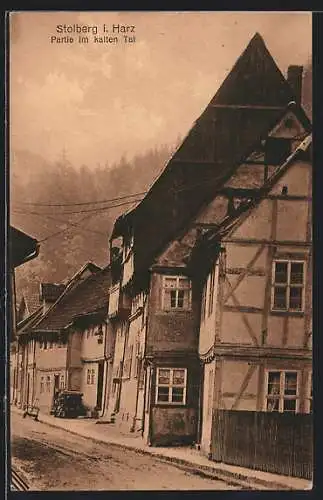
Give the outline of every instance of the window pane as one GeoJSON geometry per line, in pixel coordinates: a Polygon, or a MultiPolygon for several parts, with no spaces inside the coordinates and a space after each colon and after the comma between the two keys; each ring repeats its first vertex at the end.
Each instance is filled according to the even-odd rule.
{"type": "Polygon", "coordinates": [[[277,285],[274,289],[274,308],[277,309],[286,310],[287,308],[287,303],[286,296],[287,288],[285,287],[277,287],[277,285]]]}
{"type": "Polygon", "coordinates": [[[269,372],[268,377],[268,395],[279,395],[280,391],[280,372],[269,372]]]}
{"type": "Polygon", "coordinates": [[[170,300],[171,304],[171,308],[176,308],[177,304],[176,305],[177,291],[175,290],[171,290],[170,294],[171,302],[170,300]]]}
{"type": "Polygon", "coordinates": [[[185,381],[185,370],[183,369],[174,369],[173,374],[173,385],[184,385],[185,381]]]}
{"type": "Polygon", "coordinates": [[[294,399],[284,399],[284,406],[283,411],[286,412],[291,412],[295,413],[296,411],[296,400],[294,399]]]}
{"type": "Polygon", "coordinates": [[[169,400],[169,390],[171,390],[167,387],[158,387],[158,392],[157,401],[162,402],[168,402],[169,400]]]}
{"type": "Polygon", "coordinates": [[[171,293],[173,293],[174,292],[170,290],[166,290],[164,296],[164,308],[167,310],[171,308],[171,293]]]}
{"type": "Polygon", "coordinates": [[[275,267],[275,283],[287,283],[287,262],[276,262],[275,267]]]}
{"type": "Polygon", "coordinates": [[[291,270],[290,283],[293,284],[303,284],[303,263],[291,263],[291,270]]]}
{"type": "Polygon", "coordinates": [[[184,388],[174,387],[173,386],[172,393],[172,402],[183,402],[184,400],[184,388]]]}
{"type": "Polygon", "coordinates": [[[289,308],[295,310],[302,310],[302,288],[298,287],[291,287],[290,290],[290,299],[289,308]]]}
{"type": "Polygon", "coordinates": [[[275,411],[279,411],[279,399],[277,398],[268,398],[267,401],[267,410],[268,412],[275,411]]]}
{"type": "Polygon", "coordinates": [[[184,304],[184,290],[179,290],[178,293],[178,298],[177,307],[182,308],[183,308],[184,304]]]}
{"type": "Polygon", "coordinates": [[[286,373],[285,376],[285,383],[284,394],[287,395],[296,395],[297,393],[297,373],[286,373]]]}
{"type": "Polygon", "coordinates": [[[170,369],[159,369],[158,376],[158,384],[164,384],[169,385],[170,383],[170,369]]]}

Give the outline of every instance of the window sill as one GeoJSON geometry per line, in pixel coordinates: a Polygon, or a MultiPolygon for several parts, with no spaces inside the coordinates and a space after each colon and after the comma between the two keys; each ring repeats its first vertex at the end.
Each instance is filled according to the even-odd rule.
{"type": "Polygon", "coordinates": [[[162,309],[159,311],[166,313],[172,313],[174,312],[179,313],[183,313],[192,312],[192,308],[172,308],[168,309],[162,309]]]}
{"type": "Polygon", "coordinates": [[[182,408],[187,406],[187,404],[185,403],[173,402],[157,402],[156,401],[155,406],[161,408],[159,407],[165,408],[174,407],[178,407],[182,408]]]}
{"type": "Polygon", "coordinates": [[[289,310],[283,311],[285,310],[271,310],[270,313],[271,315],[278,316],[287,316],[302,317],[305,315],[304,311],[299,311],[289,310]]]}

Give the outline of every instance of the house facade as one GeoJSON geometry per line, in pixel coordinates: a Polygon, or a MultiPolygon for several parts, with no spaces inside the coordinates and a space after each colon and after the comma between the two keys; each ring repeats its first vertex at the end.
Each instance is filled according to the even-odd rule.
{"type": "MultiPolygon", "coordinates": [[[[236,313],[242,299],[230,292],[236,280],[242,294],[249,294],[244,288],[243,272],[250,261],[248,269],[253,267],[251,281],[259,286],[258,272],[264,283],[268,281],[268,254],[282,235],[269,236],[271,214],[260,204],[250,219],[258,217],[252,228],[245,222],[234,248],[230,253],[233,284],[227,285],[228,273],[221,267],[227,259],[227,248],[221,249],[219,262],[206,272],[201,262],[192,260],[196,245],[202,235],[220,227],[241,212],[248,203],[255,203],[272,177],[309,134],[310,124],[300,105],[302,68],[295,66],[289,68],[287,81],[277,67],[260,36],[256,35],[237,62],[217,93],[144,198],[135,208],[117,220],[112,235],[112,248],[121,237],[120,277],[116,289],[132,301],[141,292],[147,300],[147,308],[143,361],[144,371],[144,404],[143,435],[149,444],[164,444],[201,441],[203,450],[208,453],[214,404],[213,387],[219,376],[219,368],[204,362],[204,355],[209,360],[209,337],[214,335],[213,322],[219,323],[225,314],[217,308],[218,297],[224,293],[230,314],[226,316],[225,337],[231,360],[227,368],[240,377],[226,378],[225,394],[234,408],[243,400],[247,409],[255,405],[250,387],[260,376],[254,366],[245,373],[240,365],[241,351],[248,357],[251,352],[244,349],[262,342],[261,338],[272,334],[282,320],[278,314],[271,314],[267,321],[269,305],[263,310],[270,293],[268,284],[264,298],[256,288],[254,300],[258,304],[243,305],[240,322],[236,313]],[[237,352],[232,351],[232,345],[240,346],[237,352]],[[238,395],[231,385],[239,385],[238,395]],[[206,389],[199,392],[200,385],[206,389]],[[206,289],[204,279],[209,283],[206,289]]],[[[274,207],[276,225],[278,209],[281,214],[280,226],[286,224],[291,214],[306,218],[311,194],[301,192],[305,185],[309,190],[310,182],[304,168],[297,167],[305,175],[302,189],[301,174],[289,174],[295,176],[285,184],[278,184],[278,194],[269,193],[274,207]]],[[[124,334],[120,334],[120,367],[128,358],[132,348],[131,323],[128,317],[123,326],[124,334]]],[[[126,383],[119,385],[119,399],[123,401],[123,415],[134,411],[126,412],[129,398],[122,395],[126,383]]],[[[286,247],[287,253],[301,242],[290,234],[291,248],[286,247]]],[[[288,351],[290,356],[299,356],[299,344],[293,351],[288,351]]],[[[295,324],[300,329],[302,324],[297,317],[295,324]]],[[[279,243],[277,256],[283,258],[279,243]]],[[[292,270],[296,269],[298,261],[294,260],[292,270]]],[[[257,392],[258,407],[262,397],[257,392]]],[[[310,363],[310,350],[306,355],[310,363]]]]}
{"type": "Polygon", "coordinates": [[[24,375],[23,367],[24,365],[24,355],[19,348],[19,343],[17,339],[17,313],[15,275],[15,269],[21,265],[37,257],[39,253],[39,244],[36,239],[28,235],[14,227],[10,225],[9,242],[9,249],[10,253],[9,260],[9,281],[10,297],[9,326],[8,336],[10,343],[10,354],[9,358],[10,374],[10,402],[20,401],[23,393],[24,375]]]}
{"type": "Polygon", "coordinates": [[[111,363],[114,345],[113,334],[107,322],[108,295],[109,283],[109,270],[100,268],[88,262],[65,286],[46,284],[40,288],[42,301],[38,313],[29,319],[21,328],[19,339],[25,361],[24,380],[24,396],[20,405],[37,404],[41,411],[50,413],[57,393],[61,389],[75,390],[83,392],[85,404],[91,413],[100,411],[106,403],[107,388],[110,382],[108,375],[108,367],[111,363]],[[50,304],[46,303],[45,297],[49,300],[50,304]]]}
{"type": "Polygon", "coordinates": [[[299,414],[311,412],[312,404],[312,278],[311,195],[312,170],[311,159],[311,139],[309,135],[272,176],[256,205],[252,201],[250,208],[227,221],[228,231],[213,230],[213,235],[205,239],[201,246],[206,254],[201,250],[208,269],[202,280],[203,285],[199,347],[200,358],[203,364],[201,447],[205,454],[211,454],[215,430],[214,413],[218,410],[226,410],[299,414]],[[213,247],[208,253],[205,249],[211,242],[213,247]]]}

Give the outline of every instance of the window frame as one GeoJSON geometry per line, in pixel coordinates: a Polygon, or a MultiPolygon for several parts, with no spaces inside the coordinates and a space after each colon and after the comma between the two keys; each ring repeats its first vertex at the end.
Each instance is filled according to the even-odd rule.
{"type": "Polygon", "coordinates": [[[300,396],[301,374],[301,370],[291,369],[282,369],[270,368],[266,369],[265,376],[264,407],[263,408],[265,412],[270,413],[279,413],[298,414],[300,411],[300,396]],[[276,372],[280,374],[279,387],[279,394],[275,397],[269,395],[268,392],[269,374],[276,372]],[[286,373],[296,374],[296,395],[284,395],[285,387],[286,373]],[[267,406],[268,404],[268,399],[278,399],[279,401],[278,410],[268,410],[267,406]],[[289,411],[284,409],[284,400],[291,400],[295,401],[295,411],[289,411]]]}
{"type": "Polygon", "coordinates": [[[304,313],[305,307],[305,294],[306,272],[306,260],[297,258],[286,259],[277,257],[273,260],[272,265],[271,288],[271,311],[274,312],[299,313],[304,313]],[[303,280],[302,284],[291,284],[291,264],[303,264],[303,280]],[[301,289],[301,309],[296,309],[290,308],[290,294],[291,288],[296,288],[301,289]],[[283,263],[287,264],[287,283],[280,283],[275,281],[276,267],[276,263],[283,263]],[[275,307],[275,289],[278,287],[285,288],[286,308],[279,308],[275,307]]]}
{"type": "Polygon", "coordinates": [[[187,276],[183,275],[164,275],[162,282],[162,309],[166,311],[191,311],[192,307],[192,283],[191,279],[187,276]],[[166,285],[167,279],[176,280],[176,288],[172,289],[176,291],[176,307],[166,307],[166,292],[167,288],[166,285]],[[184,291],[183,303],[183,307],[178,307],[178,292],[182,290],[184,291]],[[184,280],[189,283],[189,287],[185,288],[179,287],[180,280],[184,280]],[[184,308],[185,291],[188,295],[187,300],[188,306],[184,308]]]}
{"type": "Polygon", "coordinates": [[[162,405],[177,406],[175,405],[181,406],[185,406],[187,403],[187,367],[177,367],[161,366],[157,368],[156,372],[155,395],[155,404],[159,406],[162,405]],[[184,385],[177,384],[173,385],[173,374],[175,370],[184,370],[184,385]],[[160,370],[170,370],[170,384],[159,384],[159,376],[160,370]],[[168,401],[158,401],[158,387],[167,387],[169,390],[168,397],[168,401]],[[183,396],[182,401],[172,401],[173,387],[178,388],[183,388],[183,396]]]}
{"type": "Polygon", "coordinates": [[[313,374],[311,370],[307,375],[307,380],[305,398],[305,409],[306,413],[313,414],[313,374]]]}

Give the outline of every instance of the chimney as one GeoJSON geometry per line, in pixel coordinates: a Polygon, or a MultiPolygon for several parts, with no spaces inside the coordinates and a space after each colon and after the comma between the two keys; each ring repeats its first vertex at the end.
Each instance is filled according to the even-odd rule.
{"type": "Polygon", "coordinates": [[[294,95],[295,100],[297,104],[301,104],[302,96],[302,84],[303,66],[292,65],[288,67],[287,74],[287,81],[289,84],[294,95]]]}

